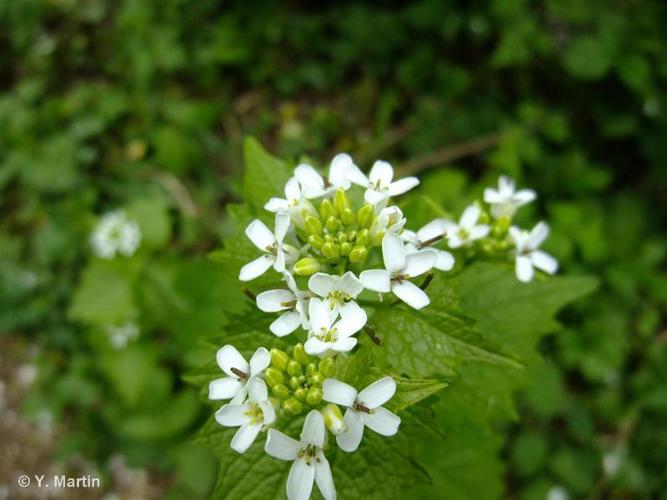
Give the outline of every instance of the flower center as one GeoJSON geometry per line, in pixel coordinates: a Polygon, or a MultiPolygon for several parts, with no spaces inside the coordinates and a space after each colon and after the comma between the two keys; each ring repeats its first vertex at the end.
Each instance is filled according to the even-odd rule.
{"type": "Polygon", "coordinates": [[[248,374],[237,368],[236,367],[232,367],[231,370],[239,379],[244,380],[248,378],[248,374]]]}
{"type": "Polygon", "coordinates": [[[298,457],[304,459],[307,465],[312,465],[312,462],[315,461],[319,463],[320,461],[319,457],[317,457],[317,447],[313,445],[308,445],[299,451],[298,457]]]}
{"type": "Polygon", "coordinates": [[[330,307],[332,310],[337,306],[342,306],[347,302],[351,300],[351,296],[344,292],[340,290],[336,290],[329,293],[327,297],[330,301],[330,307]]]}
{"type": "Polygon", "coordinates": [[[469,231],[464,228],[459,228],[457,232],[458,235],[460,239],[465,240],[467,240],[468,239],[470,235],[469,231]]]}
{"type": "Polygon", "coordinates": [[[318,339],[324,342],[331,343],[335,342],[337,339],[337,328],[329,329],[322,327],[319,333],[316,335],[318,339]]]}
{"type": "Polygon", "coordinates": [[[255,425],[260,424],[264,422],[264,417],[263,412],[260,406],[252,402],[249,409],[245,413],[249,420],[251,424],[255,425]]]}
{"type": "Polygon", "coordinates": [[[391,281],[394,281],[400,283],[405,280],[409,279],[409,275],[399,271],[391,274],[391,281]]]}
{"type": "Polygon", "coordinates": [[[369,408],[363,403],[355,401],[353,405],[353,409],[357,411],[369,414],[370,414],[374,413],[372,412],[374,411],[369,408]]]}
{"type": "Polygon", "coordinates": [[[274,243],[266,247],[266,252],[275,255],[277,255],[278,247],[276,243],[274,243]]]}

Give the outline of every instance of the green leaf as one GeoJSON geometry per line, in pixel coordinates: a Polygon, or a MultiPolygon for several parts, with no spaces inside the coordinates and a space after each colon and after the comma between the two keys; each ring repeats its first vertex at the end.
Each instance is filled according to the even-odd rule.
{"type": "Polygon", "coordinates": [[[596,80],[605,76],[608,72],[613,61],[614,54],[602,38],[591,36],[582,36],[574,41],[566,50],[563,61],[566,69],[574,76],[584,80],[596,80]]]}
{"type": "Polygon", "coordinates": [[[152,194],[140,198],[131,203],[125,210],[129,219],[136,221],[140,228],[142,236],[141,247],[158,248],[163,247],[169,240],[171,236],[171,221],[169,215],[169,208],[166,200],[164,196],[157,194],[152,194]]]}
{"type": "Polygon", "coordinates": [[[447,383],[439,380],[431,379],[411,379],[403,377],[393,377],[397,385],[396,393],[393,397],[385,406],[390,410],[394,412],[399,412],[431,396],[441,390],[447,387],[447,383]]]}
{"type": "Polygon", "coordinates": [[[271,197],[284,197],[284,185],[292,174],[286,163],[272,156],[264,150],[260,144],[253,138],[246,138],[244,145],[245,174],[242,191],[246,200],[257,212],[264,211],[263,207],[271,197]]]}

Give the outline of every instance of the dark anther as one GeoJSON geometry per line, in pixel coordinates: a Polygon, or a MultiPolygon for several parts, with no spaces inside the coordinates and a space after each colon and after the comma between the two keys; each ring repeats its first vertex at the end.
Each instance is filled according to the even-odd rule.
{"type": "Polygon", "coordinates": [[[378,336],[376,334],[372,328],[367,325],[363,328],[372,341],[377,345],[381,347],[383,346],[383,340],[378,336]]]}
{"type": "Polygon", "coordinates": [[[232,366],[231,371],[241,379],[247,379],[249,375],[239,369],[233,367],[232,366]]]}

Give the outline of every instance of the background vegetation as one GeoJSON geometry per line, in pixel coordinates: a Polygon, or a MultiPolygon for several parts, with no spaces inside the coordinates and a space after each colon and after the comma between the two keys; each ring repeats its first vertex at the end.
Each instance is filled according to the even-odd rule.
{"type": "Polygon", "coordinates": [[[292,160],[305,155],[324,165],[335,152],[348,151],[366,168],[378,156],[424,178],[422,193],[453,214],[503,172],[541,194],[526,221],[543,217],[553,225],[547,249],[560,259],[563,274],[594,274],[600,281],[598,289],[542,328],[552,334],[539,345],[544,359],[530,369],[516,406],[494,424],[508,439],[489,436],[486,447],[465,450],[465,429],[474,432],[474,418],[442,423],[460,429],[448,442],[462,445],[428,472],[449,498],[543,498],[559,486],[573,498],[667,498],[667,357],[665,247],[667,167],[667,5],[658,1],[493,0],[484,2],[442,1],[327,4],[166,0],[0,0],[0,365],[3,444],[20,429],[9,413],[17,408],[33,423],[0,465],[0,484],[12,486],[20,469],[40,474],[45,466],[100,471],[109,489],[125,495],[140,482],[144,497],[206,497],[216,478],[215,457],[188,441],[210,412],[182,377],[203,362],[202,340],[216,338],[228,312],[244,299],[228,282],[225,267],[205,259],[235,228],[224,212],[228,202],[238,201],[243,136],[254,135],[275,155],[292,160]],[[92,258],[87,239],[100,213],[123,207],[140,225],[145,237],[138,255],[109,262],[92,258]],[[109,327],[137,322],[140,337],[119,350],[109,342],[109,327]]]}

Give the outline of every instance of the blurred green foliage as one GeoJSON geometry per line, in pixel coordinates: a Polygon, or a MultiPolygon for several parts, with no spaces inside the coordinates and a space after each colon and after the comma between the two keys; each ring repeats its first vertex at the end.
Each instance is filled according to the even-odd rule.
{"type": "MultiPolygon", "coordinates": [[[[451,460],[434,479],[453,482],[479,470],[489,477],[468,498],[497,498],[503,489],[516,498],[543,498],[554,485],[561,485],[575,498],[663,498],[667,489],[667,362],[665,248],[667,169],[667,5],[659,1],[490,0],[485,2],[430,0],[369,4],[346,2],[331,4],[165,0],[0,0],[0,332],[28,339],[38,347],[39,380],[25,403],[27,412],[48,408],[68,427],[61,444],[63,455],[76,450],[102,461],[113,451],[123,451],[133,464],[176,474],[170,494],[174,498],[205,496],[216,475],[208,454],[185,443],[189,434],[203,422],[206,412],[180,375],[201,362],[199,340],[218,336],[226,311],[241,308],[238,290],[228,285],[226,270],[203,257],[234,229],[222,209],[234,196],[243,135],[257,135],[277,156],[293,159],[305,154],[323,163],[335,152],[346,149],[365,167],[378,156],[423,175],[422,200],[413,202],[413,219],[435,204],[453,214],[502,172],[539,191],[540,201],[522,217],[548,219],[553,229],[547,248],[560,259],[563,274],[596,274],[602,282],[594,296],[569,308],[541,346],[544,362],[535,366],[518,404],[521,421],[513,425],[498,461],[499,442],[490,437],[487,446],[451,460]],[[99,215],[121,207],[139,222],[146,238],[137,255],[108,262],[93,258],[87,241],[99,215]],[[107,327],[136,321],[141,335],[124,350],[115,350],[109,341],[107,327]]],[[[449,424],[463,429],[449,441],[453,445],[477,428],[454,414],[449,424]]]]}

